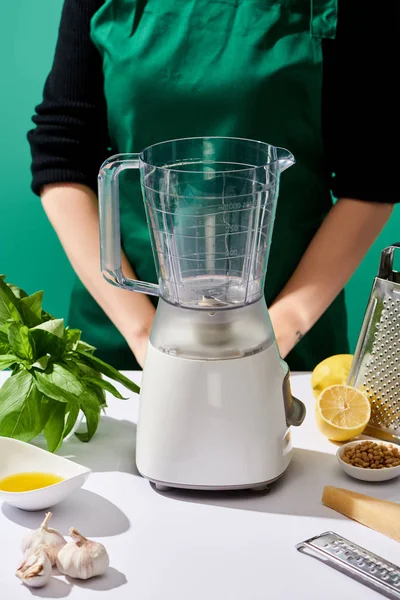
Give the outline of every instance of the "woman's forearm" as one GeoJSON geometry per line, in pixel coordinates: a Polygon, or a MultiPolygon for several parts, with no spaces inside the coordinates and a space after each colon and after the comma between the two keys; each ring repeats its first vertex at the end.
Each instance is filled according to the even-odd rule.
{"type": "MultiPolygon", "coordinates": [[[[41,198],[43,205],[49,219],[53,226],[76,273],[90,293],[119,330],[134,352],[136,343],[142,348],[142,340],[147,341],[155,310],[147,296],[140,294],[134,294],[111,285],[104,280],[100,271],[100,252],[98,206],[97,199],[92,190],[85,186],[77,184],[55,184],[46,186],[42,190],[41,198]]],[[[134,273],[124,253],[122,257],[124,274],[131,278],[136,278],[134,273]]]]}
{"type": "Polygon", "coordinates": [[[286,355],[311,328],[325,311],[343,288],[353,274],[391,215],[393,206],[389,204],[379,204],[347,199],[340,199],[331,210],[313,239],[291,278],[269,310],[282,357],[286,355]]]}

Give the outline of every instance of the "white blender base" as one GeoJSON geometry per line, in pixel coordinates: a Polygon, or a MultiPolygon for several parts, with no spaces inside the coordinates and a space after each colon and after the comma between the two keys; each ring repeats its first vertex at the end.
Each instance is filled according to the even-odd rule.
{"type": "Polygon", "coordinates": [[[159,351],[149,344],[141,390],[136,460],[139,473],[159,486],[194,489],[217,490],[265,487],[280,477],[290,462],[291,448],[290,433],[285,416],[283,385],[288,366],[280,359],[275,342],[264,351],[244,358],[211,361],[191,360],[174,357],[159,351]]]}

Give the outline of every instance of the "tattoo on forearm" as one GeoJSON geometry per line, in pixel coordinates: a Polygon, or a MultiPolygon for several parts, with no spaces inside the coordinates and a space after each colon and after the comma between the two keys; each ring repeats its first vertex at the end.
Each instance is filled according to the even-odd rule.
{"type": "Polygon", "coordinates": [[[303,333],[302,335],[301,331],[298,330],[297,332],[296,330],[297,342],[301,342],[300,341],[303,337],[303,333]]]}

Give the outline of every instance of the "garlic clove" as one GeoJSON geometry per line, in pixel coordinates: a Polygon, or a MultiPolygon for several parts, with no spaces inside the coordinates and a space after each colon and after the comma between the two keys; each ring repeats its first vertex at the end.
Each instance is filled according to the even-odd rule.
{"type": "Polygon", "coordinates": [[[75,528],[70,528],[70,535],[73,541],[63,546],[59,552],[56,560],[56,564],[60,572],[65,575],[78,579],[88,579],[103,574],[109,566],[109,556],[104,546],[100,543],[92,541],[84,537],[75,528]]]}
{"type": "Polygon", "coordinates": [[[39,529],[33,531],[23,538],[21,547],[23,554],[27,557],[39,547],[43,545],[52,565],[55,564],[57,555],[61,548],[66,544],[66,540],[64,538],[56,529],[50,528],[48,526],[49,521],[52,516],[52,512],[48,512],[39,529]]]}
{"type": "Polygon", "coordinates": [[[43,546],[37,549],[26,558],[19,567],[16,572],[16,576],[27,586],[36,588],[43,587],[50,579],[52,571],[51,563],[43,546]]]}

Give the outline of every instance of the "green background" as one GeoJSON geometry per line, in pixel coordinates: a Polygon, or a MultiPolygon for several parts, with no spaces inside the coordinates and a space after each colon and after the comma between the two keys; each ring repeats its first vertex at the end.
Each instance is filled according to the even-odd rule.
{"type": "MultiPolygon", "coordinates": [[[[42,288],[45,292],[44,308],[58,317],[67,316],[69,297],[73,277],[72,270],[42,209],[40,201],[30,190],[30,155],[25,133],[31,128],[31,118],[35,105],[41,101],[43,84],[51,66],[62,4],[62,0],[15,0],[11,2],[3,2],[0,26],[0,54],[2,58],[2,84],[0,96],[0,174],[1,178],[0,195],[1,218],[0,223],[0,272],[7,274],[7,280],[16,284],[31,293],[42,288]]],[[[353,349],[357,338],[373,278],[377,271],[381,249],[399,238],[400,215],[397,209],[388,224],[347,287],[347,302],[349,313],[349,331],[350,339],[353,349]]]]}

